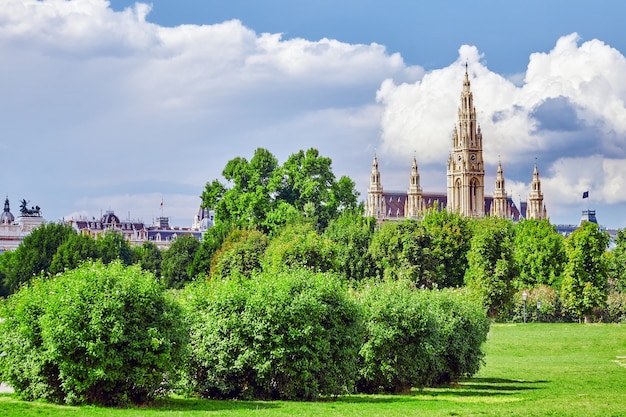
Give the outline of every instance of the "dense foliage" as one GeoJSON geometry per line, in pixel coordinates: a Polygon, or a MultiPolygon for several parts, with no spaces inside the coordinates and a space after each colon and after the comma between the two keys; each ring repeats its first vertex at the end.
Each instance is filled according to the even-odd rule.
{"type": "Polygon", "coordinates": [[[193,263],[197,252],[200,246],[200,242],[192,235],[184,235],[176,238],[169,248],[163,252],[161,264],[161,272],[164,283],[170,288],[182,288],[185,284],[193,279],[193,263]]]}
{"type": "Polygon", "coordinates": [[[489,328],[489,321],[480,303],[471,301],[469,295],[454,290],[431,291],[416,290],[409,280],[399,280],[367,285],[356,293],[356,298],[363,309],[365,330],[364,342],[359,353],[359,371],[357,386],[360,391],[368,393],[377,392],[406,392],[413,387],[434,386],[443,383],[455,382],[464,377],[473,375],[478,371],[484,356],[480,346],[486,339],[489,328]]]}
{"type": "Polygon", "coordinates": [[[302,215],[314,219],[316,226],[323,229],[344,210],[357,208],[357,194],[353,181],[346,176],[336,180],[331,168],[331,159],[320,155],[318,150],[312,148],[292,154],[281,167],[276,159],[267,149],[258,148],[249,162],[244,157],[237,157],[229,161],[221,173],[228,183],[224,184],[216,179],[207,184],[202,194],[203,206],[215,209],[217,223],[226,222],[244,228],[256,228],[268,233],[287,224],[296,215],[302,215]]]}
{"type": "Polygon", "coordinates": [[[349,298],[345,287],[333,276],[315,273],[302,269],[291,273],[263,274],[249,280],[220,280],[194,285],[185,293],[188,316],[191,327],[191,357],[189,369],[190,391],[204,397],[217,398],[313,399],[323,395],[340,395],[351,391],[356,371],[356,355],[361,341],[359,311],[349,298]]]}
{"type": "Polygon", "coordinates": [[[608,247],[610,238],[607,232],[600,230],[596,223],[584,222],[582,226],[571,234],[565,242],[565,248],[567,255],[567,262],[562,283],[563,304],[588,322],[595,308],[605,305],[607,294],[608,275],[605,252],[608,247]]]}
{"type": "Polygon", "coordinates": [[[333,220],[326,229],[323,236],[334,243],[335,253],[335,267],[337,272],[341,274],[344,278],[351,280],[360,280],[378,275],[375,263],[372,256],[369,251],[370,244],[375,231],[376,225],[375,219],[369,217],[365,217],[359,212],[346,211],[338,218],[333,220]]]}
{"type": "Polygon", "coordinates": [[[17,249],[2,262],[0,262],[4,275],[4,286],[6,293],[10,294],[18,290],[22,284],[26,283],[32,278],[48,271],[57,250],[74,231],[69,226],[53,223],[49,223],[38,227],[25,237],[23,241],[17,249]]]}
{"type": "Polygon", "coordinates": [[[324,236],[321,236],[309,223],[297,223],[285,227],[280,234],[273,239],[269,244],[265,254],[265,263],[266,269],[273,271],[279,271],[287,269],[300,268],[305,268],[320,272],[325,272],[335,269],[335,264],[337,245],[332,241],[324,236]]]}
{"type": "Polygon", "coordinates": [[[205,187],[202,205],[217,209],[217,224],[205,233],[202,242],[191,236],[180,236],[164,251],[150,241],[132,249],[121,233],[109,232],[95,239],[58,224],[43,225],[28,236],[16,251],[0,254],[0,295],[7,296],[0,316],[7,319],[0,324],[0,378],[9,382],[25,399],[41,398],[64,403],[124,404],[146,402],[167,391],[182,373],[188,393],[211,398],[311,399],[353,392],[405,392],[412,388],[454,383],[477,372],[483,361],[482,347],[492,319],[508,321],[559,321],[584,320],[626,321],[626,231],[619,231],[613,250],[609,251],[609,234],[588,222],[565,239],[547,221],[525,220],[518,223],[498,218],[471,219],[436,208],[425,211],[419,219],[383,223],[364,217],[351,179],[334,180],[330,160],[312,149],[295,153],[281,166],[269,151],[258,148],[250,162],[240,157],[229,161],[223,172],[227,185],[214,181],[205,187]],[[177,294],[176,303],[167,296],[177,294]]]}
{"type": "Polygon", "coordinates": [[[465,280],[467,287],[476,293],[482,301],[490,317],[496,317],[511,301],[514,290],[513,282],[517,275],[517,266],[514,261],[513,254],[513,232],[512,223],[508,220],[496,218],[484,218],[474,222],[474,232],[469,251],[467,252],[468,266],[465,276],[465,280]]]}
{"type": "Polygon", "coordinates": [[[516,281],[516,286],[521,289],[538,285],[554,285],[559,282],[566,259],[564,244],[564,238],[556,232],[555,226],[550,224],[547,220],[526,219],[515,225],[514,252],[514,257],[519,270],[519,275],[516,281]]]}
{"type": "Polygon", "coordinates": [[[2,315],[5,319],[0,325],[0,378],[10,384],[21,397],[28,399],[42,399],[67,404],[90,403],[113,405],[132,403],[141,404],[167,391],[182,366],[186,349],[187,332],[183,324],[180,307],[166,296],[155,277],[137,267],[124,267],[119,261],[106,265],[99,263],[89,263],[52,279],[37,279],[9,298],[3,307],[2,315]]]}
{"type": "Polygon", "coordinates": [[[229,233],[221,247],[212,258],[211,277],[216,278],[226,278],[232,275],[241,275],[250,278],[253,273],[261,270],[263,255],[267,247],[268,243],[267,237],[261,232],[256,230],[248,230],[234,229],[229,233]]]}

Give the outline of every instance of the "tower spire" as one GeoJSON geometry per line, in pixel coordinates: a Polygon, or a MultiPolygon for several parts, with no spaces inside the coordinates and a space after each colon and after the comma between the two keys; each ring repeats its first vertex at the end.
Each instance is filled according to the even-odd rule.
{"type": "Polygon", "coordinates": [[[547,211],[543,203],[543,194],[541,190],[541,182],[539,177],[539,173],[538,169],[537,162],[535,162],[533,173],[533,178],[531,184],[531,191],[528,199],[527,218],[532,219],[539,219],[539,220],[547,218],[547,211]]]}
{"type": "Polygon", "coordinates": [[[422,196],[422,190],[420,184],[420,179],[416,157],[414,151],[414,155],[410,179],[410,184],[407,193],[407,199],[405,209],[406,216],[410,218],[417,218],[422,210],[423,209],[422,196]]]}
{"type": "Polygon", "coordinates": [[[386,212],[386,207],[383,195],[383,188],[380,179],[380,172],[378,168],[378,162],[376,154],[374,154],[370,176],[370,183],[368,189],[368,199],[366,205],[366,216],[370,216],[382,220],[386,212]]]}
{"type": "Polygon", "coordinates": [[[448,170],[447,174],[448,180],[447,210],[457,212],[466,216],[477,216],[481,217],[485,215],[484,190],[484,170],[482,134],[477,122],[468,70],[467,61],[458,111],[458,122],[454,128],[452,136],[453,148],[448,164],[448,170]]]}
{"type": "Polygon", "coordinates": [[[501,162],[499,159],[498,163],[497,174],[495,184],[495,188],[492,201],[491,209],[490,211],[492,216],[506,218],[510,217],[511,213],[511,208],[508,202],[507,196],[505,188],[505,181],[501,162]]]}

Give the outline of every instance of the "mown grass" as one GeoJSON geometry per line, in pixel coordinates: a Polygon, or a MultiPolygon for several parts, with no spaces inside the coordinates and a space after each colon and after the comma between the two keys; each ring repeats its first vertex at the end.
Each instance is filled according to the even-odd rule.
{"type": "Polygon", "coordinates": [[[540,324],[513,324],[509,325],[493,325],[486,346],[486,366],[473,378],[451,387],[417,390],[408,395],[355,395],[327,401],[309,402],[214,401],[179,398],[172,398],[150,407],[123,409],[109,409],[94,407],[67,407],[38,402],[23,402],[8,394],[0,395],[0,416],[118,416],[122,417],[151,416],[157,417],[182,416],[316,416],[506,416],[626,416],[626,325],[540,324]]]}

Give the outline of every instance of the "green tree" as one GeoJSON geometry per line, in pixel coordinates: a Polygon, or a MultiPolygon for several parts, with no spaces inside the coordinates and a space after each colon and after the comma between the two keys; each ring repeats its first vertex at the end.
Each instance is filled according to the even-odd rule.
{"type": "Polygon", "coordinates": [[[330,271],[335,269],[335,258],[336,246],[334,242],[327,238],[319,235],[315,229],[308,223],[297,223],[286,227],[280,234],[271,240],[265,252],[264,263],[265,267],[271,271],[278,271],[295,268],[305,268],[320,272],[330,271]]]}
{"type": "Polygon", "coordinates": [[[14,293],[22,284],[27,282],[35,276],[49,272],[50,265],[55,254],[59,246],[68,239],[69,236],[75,233],[71,227],[63,224],[53,223],[47,223],[36,228],[28,235],[27,235],[11,257],[11,268],[5,271],[5,286],[8,293],[14,293]]]}
{"type": "Polygon", "coordinates": [[[15,256],[15,251],[8,251],[0,254],[0,297],[5,297],[11,294],[10,283],[8,280],[12,270],[14,270],[15,256]]]}
{"type": "Polygon", "coordinates": [[[228,188],[216,180],[206,186],[202,195],[203,207],[215,209],[216,217],[216,223],[223,222],[229,222],[236,226],[246,228],[255,228],[261,226],[267,212],[271,210],[273,205],[270,184],[278,166],[276,158],[266,149],[258,148],[255,152],[253,158],[249,161],[242,157],[237,157],[229,161],[222,172],[225,179],[231,184],[233,188],[228,188]]]}
{"type": "Polygon", "coordinates": [[[215,254],[212,261],[211,277],[225,278],[232,275],[241,275],[249,278],[255,272],[261,270],[261,266],[264,253],[268,245],[268,241],[266,236],[262,232],[254,230],[249,230],[234,229],[227,237],[222,246],[215,254]]]}
{"type": "Polygon", "coordinates": [[[519,277],[516,282],[517,289],[534,287],[538,285],[547,285],[552,286],[558,283],[565,264],[565,252],[563,238],[556,230],[555,226],[551,225],[548,220],[525,219],[515,225],[514,256],[519,272],[519,277]]]}
{"type": "Polygon", "coordinates": [[[439,211],[436,207],[424,212],[423,224],[427,233],[431,236],[430,245],[430,253],[434,260],[434,280],[439,288],[448,287],[459,287],[463,285],[465,272],[468,266],[467,253],[469,251],[472,234],[472,228],[469,220],[461,215],[445,210],[439,211]]]}
{"type": "Polygon", "coordinates": [[[342,282],[335,276],[300,269],[296,271],[273,273],[264,272],[249,280],[226,279],[197,282],[191,285],[182,293],[191,330],[189,371],[190,391],[198,395],[211,398],[242,398],[311,400],[324,396],[334,396],[352,392],[356,371],[356,357],[362,338],[362,329],[359,311],[342,282]]]}
{"type": "Polygon", "coordinates": [[[609,283],[612,290],[619,292],[626,292],[626,229],[621,229],[616,232],[615,247],[607,254],[608,264],[608,268],[609,283]]]}
{"type": "Polygon", "coordinates": [[[98,236],[95,240],[99,259],[106,264],[118,259],[122,261],[126,265],[130,265],[132,262],[132,252],[128,241],[125,239],[123,234],[115,231],[107,231],[103,234],[98,236]]]}
{"type": "Polygon", "coordinates": [[[561,294],[564,306],[579,316],[584,318],[586,322],[590,321],[594,309],[605,305],[607,297],[607,289],[608,277],[605,252],[609,245],[610,237],[606,231],[600,230],[597,224],[589,222],[583,222],[580,227],[565,240],[565,249],[567,257],[567,261],[563,275],[561,290],[561,294]]]}
{"type": "Polygon", "coordinates": [[[401,263],[401,249],[400,234],[398,230],[399,226],[399,222],[384,222],[374,233],[369,248],[369,252],[376,266],[380,278],[395,278],[401,263]]]}
{"type": "Polygon", "coordinates": [[[193,269],[193,263],[196,253],[200,246],[200,242],[192,235],[183,235],[177,237],[168,249],[164,251],[162,256],[161,269],[162,275],[164,282],[168,288],[182,288],[187,282],[191,281],[194,277],[191,273],[193,269]]]}
{"type": "Polygon", "coordinates": [[[72,233],[68,237],[58,248],[52,259],[49,272],[52,274],[62,272],[67,269],[73,269],[77,267],[83,262],[90,259],[98,259],[98,252],[95,240],[90,236],[76,233],[72,233]]]}
{"type": "Polygon", "coordinates": [[[217,180],[207,183],[202,195],[203,207],[216,209],[216,222],[228,222],[239,228],[255,228],[271,235],[275,227],[280,227],[293,217],[294,211],[300,214],[314,219],[319,230],[325,228],[329,221],[337,216],[343,210],[356,208],[358,193],[355,189],[353,181],[346,177],[336,181],[332,171],[330,158],[320,156],[316,149],[311,149],[291,155],[283,165],[279,166],[275,157],[266,149],[258,148],[249,162],[244,157],[236,157],[228,162],[222,173],[228,184],[223,184],[217,180]]]}
{"type": "Polygon", "coordinates": [[[387,278],[402,278],[411,280],[416,285],[431,288],[437,283],[436,260],[431,250],[432,238],[428,233],[421,221],[411,220],[406,220],[399,223],[385,223],[374,234],[370,248],[370,252],[379,269],[383,272],[383,276],[387,278]]]}
{"type": "Polygon", "coordinates": [[[292,205],[301,212],[314,217],[320,229],[324,229],[331,219],[335,218],[343,209],[356,209],[358,193],[354,189],[354,181],[344,176],[337,183],[331,167],[332,163],[330,158],[321,156],[317,149],[311,148],[306,151],[302,150],[290,156],[280,169],[280,179],[277,185],[278,198],[292,205]]]}
{"type": "Polygon", "coordinates": [[[513,255],[513,226],[510,220],[491,217],[475,220],[470,249],[467,254],[468,260],[468,267],[465,277],[466,285],[478,295],[490,317],[496,317],[511,301],[514,292],[513,281],[518,275],[513,255]]]}
{"type": "Polygon", "coordinates": [[[136,246],[132,248],[132,254],[133,264],[138,264],[143,270],[152,272],[156,277],[160,277],[161,273],[161,267],[162,255],[161,251],[154,242],[146,241],[140,246],[136,246]]]}
{"type": "Polygon", "coordinates": [[[323,236],[333,241],[336,245],[336,268],[337,272],[343,275],[346,279],[359,280],[369,277],[373,277],[377,276],[376,266],[369,249],[370,244],[375,231],[376,223],[375,219],[370,217],[364,217],[362,211],[346,211],[339,217],[331,221],[329,225],[324,232],[323,236]]]}
{"type": "Polygon", "coordinates": [[[219,222],[205,232],[201,243],[194,256],[189,275],[193,277],[196,277],[200,275],[209,276],[211,267],[211,262],[214,255],[220,248],[233,227],[230,222],[219,222]]]}

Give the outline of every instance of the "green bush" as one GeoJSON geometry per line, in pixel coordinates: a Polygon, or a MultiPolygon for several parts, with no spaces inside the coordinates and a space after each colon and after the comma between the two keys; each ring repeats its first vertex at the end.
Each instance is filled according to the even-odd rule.
{"type": "Polygon", "coordinates": [[[47,279],[36,279],[6,301],[1,316],[7,319],[0,324],[0,378],[7,382],[25,399],[45,399],[53,402],[74,404],[87,403],[110,405],[146,402],[167,391],[183,364],[187,343],[187,331],[183,324],[181,307],[168,298],[152,274],[141,271],[139,266],[125,267],[118,261],[108,265],[89,263],[58,276],[47,279]]]}
{"type": "Polygon", "coordinates": [[[471,301],[467,294],[450,290],[436,291],[418,290],[407,280],[385,282],[366,286],[354,294],[363,308],[365,331],[364,342],[359,353],[359,371],[357,385],[359,391],[367,393],[379,392],[404,393],[415,387],[434,386],[443,383],[458,381],[461,377],[474,375],[478,370],[484,355],[480,349],[489,329],[489,321],[480,303],[471,301]]]}
{"type": "Polygon", "coordinates": [[[336,277],[301,269],[275,275],[263,274],[248,280],[214,280],[189,286],[184,293],[191,330],[191,357],[189,369],[189,391],[208,398],[312,399],[325,395],[337,395],[353,391],[357,352],[361,341],[360,317],[357,307],[349,297],[346,289],[336,277]]]}
{"type": "Polygon", "coordinates": [[[266,248],[268,244],[267,238],[261,231],[251,230],[234,229],[229,233],[220,249],[216,252],[212,259],[211,274],[210,274],[213,279],[221,278],[236,274],[241,274],[242,276],[249,277],[255,272],[261,270],[261,261],[266,248]]]}
{"type": "Polygon", "coordinates": [[[434,313],[439,335],[439,348],[436,354],[437,360],[437,373],[433,379],[434,385],[456,382],[465,377],[469,377],[477,373],[483,363],[484,355],[480,347],[486,340],[490,325],[490,321],[486,315],[481,303],[471,297],[462,290],[447,289],[443,290],[426,292],[427,297],[426,302],[430,312],[434,313]]]}
{"type": "Polygon", "coordinates": [[[606,307],[601,313],[603,321],[607,322],[626,323],[626,293],[613,291],[608,294],[607,303],[606,307]]]}
{"type": "Polygon", "coordinates": [[[264,270],[277,272],[292,268],[306,268],[318,272],[326,272],[335,270],[336,256],[336,244],[331,240],[324,236],[320,236],[310,224],[303,223],[289,225],[277,236],[271,240],[265,252],[264,261],[264,270]]]}
{"type": "Polygon", "coordinates": [[[364,322],[366,331],[364,341],[359,353],[359,373],[357,383],[358,390],[365,393],[384,392],[400,393],[407,392],[413,387],[423,387],[429,385],[436,368],[433,354],[437,348],[437,333],[435,317],[429,313],[420,294],[413,289],[411,283],[405,279],[398,281],[389,281],[363,287],[357,294],[357,298],[363,308],[364,322]]]}

